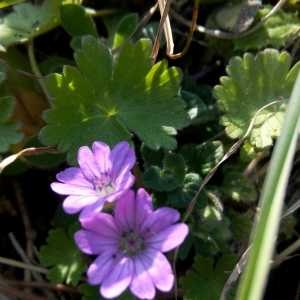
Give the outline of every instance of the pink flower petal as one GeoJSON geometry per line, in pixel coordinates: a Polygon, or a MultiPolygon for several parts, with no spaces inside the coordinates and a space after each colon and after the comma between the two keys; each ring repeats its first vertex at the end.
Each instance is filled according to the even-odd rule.
{"type": "Polygon", "coordinates": [[[80,230],[75,233],[74,238],[77,245],[79,249],[83,252],[87,254],[99,254],[105,251],[109,251],[114,254],[117,250],[118,244],[117,246],[117,242],[112,236],[111,238],[102,236],[93,232],[85,230],[80,230]]]}
{"type": "Polygon", "coordinates": [[[127,257],[124,257],[117,261],[116,260],[116,265],[114,267],[111,271],[103,281],[101,286],[100,291],[103,297],[108,298],[113,298],[119,296],[129,285],[132,279],[133,269],[133,264],[131,259],[127,257]]]}
{"type": "Polygon", "coordinates": [[[133,175],[129,172],[127,173],[125,173],[124,176],[119,176],[114,183],[118,190],[126,190],[130,188],[134,183],[135,179],[134,175],[133,175]]]}
{"type": "Polygon", "coordinates": [[[112,178],[116,178],[130,171],[134,165],[136,161],[136,159],[134,151],[132,147],[131,148],[128,142],[121,142],[117,144],[116,144],[114,148],[112,150],[110,156],[112,163],[112,178]]]}
{"type": "Polygon", "coordinates": [[[172,269],[170,264],[166,257],[162,253],[158,251],[149,249],[143,253],[143,261],[148,272],[155,286],[160,290],[164,292],[168,292],[172,289],[174,282],[174,277],[172,269]]]}
{"type": "Polygon", "coordinates": [[[142,188],[139,188],[136,195],[136,228],[139,229],[141,225],[148,216],[152,214],[153,208],[152,203],[152,199],[150,195],[142,188]]]}
{"type": "Polygon", "coordinates": [[[63,171],[59,172],[56,176],[57,180],[63,183],[69,184],[72,185],[87,187],[91,189],[93,189],[94,188],[92,184],[88,181],[86,179],[80,169],[81,168],[72,167],[70,168],[68,168],[63,171]]]}
{"type": "Polygon", "coordinates": [[[143,189],[139,189],[136,196],[132,190],[128,191],[121,196],[116,203],[115,212],[114,210],[115,218],[116,222],[121,230],[135,229],[137,230],[142,222],[152,211],[152,207],[151,198],[149,194],[143,189]]]}
{"type": "Polygon", "coordinates": [[[140,299],[154,299],[155,295],[155,288],[151,278],[149,274],[145,268],[143,259],[142,255],[139,257],[135,257],[134,262],[134,273],[130,287],[131,292],[140,299]]]}
{"type": "Polygon", "coordinates": [[[89,267],[87,271],[88,282],[93,285],[101,284],[100,283],[104,280],[102,279],[106,278],[111,271],[114,266],[115,262],[115,258],[113,253],[109,252],[104,252],[94,260],[92,264],[89,267]]]}
{"type": "Polygon", "coordinates": [[[150,236],[158,233],[171,225],[172,225],[178,221],[180,217],[180,215],[178,211],[172,208],[167,207],[163,207],[156,210],[152,213],[149,216],[144,222],[141,227],[141,231],[147,231],[147,236],[149,235],[150,236]]]}
{"type": "Polygon", "coordinates": [[[51,189],[57,193],[63,195],[82,195],[89,196],[96,195],[95,191],[88,187],[80,186],[69,184],[55,182],[51,184],[51,189]]]}
{"type": "Polygon", "coordinates": [[[103,236],[112,237],[116,239],[118,239],[119,235],[119,230],[116,225],[114,219],[110,214],[104,213],[99,213],[87,218],[83,218],[80,220],[82,227],[93,232],[98,233],[103,236]]]}
{"type": "Polygon", "coordinates": [[[108,145],[102,142],[101,142],[98,141],[93,143],[92,148],[93,151],[96,164],[98,167],[100,171],[100,173],[105,174],[109,174],[111,171],[112,166],[111,164],[110,153],[110,149],[108,145]]]}
{"type": "Polygon", "coordinates": [[[120,191],[104,197],[100,198],[100,200],[88,206],[84,207],[81,213],[79,218],[80,220],[81,221],[85,219],[89,218],[101,212],[105,202],[112,202],[114,201],[121,196],[124,192],[125,191],[120,191]]]}
{"type": "Polygon", "coordinates": [[[90,205],[98,201],[99,197],[94,195],[93,196],[79,195],[71,195],[66,198],[63,203],[63,209],[64,209],[66,213],[72,214],[77,213],[83,208],[87,205],[90,205]]]}
{"type": "Polygon", "coordinates": [[[81,170],[86,178],[90,181],[92,182],[96,179],[101,177],[101,173],[100,172],[93,153],[87,146],[83,146],[79,148],[78,155],[77,159],[81,170]]]}
{"type": "Polygon", "coordinates": [[[133,229],[135,225],[135,195],[133,191],[129,190],[129,191],[125,192],[118,200],[115,207],[114,214],[116,222],[119,227],[122,231],[126,230],[133,229]]]}
{"type": "Polygon", "coordinates": [[[149,246],[162,252],[166,252],[171,250],[175,248],[181,244],[184,240],[187,235],[189,230],[187,225],[183,223],[179,223],[171,226],[160,232],[156,235],[152,236],[146,240],[146,241],[149,246]]]}

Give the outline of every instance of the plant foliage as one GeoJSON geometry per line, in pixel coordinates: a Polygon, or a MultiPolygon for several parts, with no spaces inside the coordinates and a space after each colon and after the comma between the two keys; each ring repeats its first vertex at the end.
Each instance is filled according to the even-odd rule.
{"type": "Polygon", "coordinates": [[[13,11],[5,15],[0,17],[0,43],[3,47],[7,47],[14,44],[27,42],[35,37],[52,29],[58,25],[60,21],[59,12],[60,0],[45,0],[41,5],[37,5],[30,3],[23,3],[13,6],[13,11]]]}
{"type": "Polygon", "coordinates": [[[86,264],[81,253],[76,246],[73,240],[73,233],[76,231],[70,226],[69,230],[65,230],[61,228],[57,228],[50,231],[47,239],[47,243],[40,248],[39,258],[42,264],[47,267],[50,268],[47,276],[50,281],[54,283],[61,283],[65,282],[67,284],[77,285],[81,278],[82,273],[85,271],[86,264]]]}
{"type": "Polygon", "coordinates": [[[253,118],[254,118],[254,125],[249,138],[250,143],[257,148],[264,148],[273,145],[273,138],[278,136],[280,131],[284,110],[294,82],[300,66],[299,62],[291,68],[292,57],[286,52],[282,52],[272,49],[268,49],[258,53],[255,57],[253,54],[247,53],[242,57],[235,57],[231,59],[226,69],[228,76],[224,76],[220,78],[221,85],[217,85],[214,90],[220,108],[224,114],[221,119],[221,122],[225,127],[227,135],[232,138],[241,138],[247,131],[253,118]],[[277,102],[272,105],[269,104],[273,102],[277,102]]]}
{"type": "Polygon", "coordinates": [[[11,121],[11,118],[14,110],[15,102],[13,97],[7,94],[4,84],[6,76],[4,66],[0,64],[0,153],[3,153],[9,150],[10,145],[18,143],[22,139],[22,134],[18,130],[18,126],[15,122],[11,121]]]}
{"type": "Polygon", "coordinates": [[[78,68],[65,65],[63,74],[55,74],[48,77],[47,85],[54,98],[52,107],[47,113],[45,119],[48,125],[41,131],[41,137],[44,143],[50,145],[56,144],[61,151],[68,151],[68,158],[71,162],[79,146],[89,144],[93,141],[99,139],[111,144],[115,143],[121,140],[129,140],[134,132],[147,146],[153,149],[157,149],[161,147],[172,149],[176,147],[176,140],[165,131],[167,126],[181,128],[187,124],[183,101],[178,98],[178,92],[181,76],[179,69],[173,67],[168,69],[166,62],[162,61],[152,66],[150,57],[151,43],[147,40],[141,40],[135,44],[126,44],[115,60],[108,48],[98,40],[90,36],[82,37],[81,49],[76,50],[74,55],[78,68]]]}

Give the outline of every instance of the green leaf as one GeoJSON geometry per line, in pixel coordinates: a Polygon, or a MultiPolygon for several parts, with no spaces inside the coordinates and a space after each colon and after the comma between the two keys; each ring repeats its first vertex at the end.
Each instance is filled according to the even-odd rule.
{"type": "Polygon", "coordinates": [[[59,7],[62,1],[58,0],[46,0],[40,5],[36,5],[29,3],[22,3],[14,6],[13,11],[1,17],[0,18],[0,45],[7,47],[13,44],[23,43],[54,28],[59,25],[60,21],[59,14],[59,7]]]}
{"type": "Polygon", "coordinates": [[[82,275],[86,268],[86,264],[81,253],[77,248],[73,240],[73,234],[75,230],[72,227],[68,232],[62,228],[58,228],[50,231],[47,240],[47,244],[41,247],[39,255],[39,259],[44,266],[50,268],[49,272],[47,276],[50,281],[54,283],[61,283],[65,282],[67,284],[77,285],[80,280],[82,275]]]}
{"type": "Polygon", "coordinates": [[[150,57],[151,45],[148,40],[141,40],[135,44],[125,44],[116,60],[113,58],[108,48],[98,40],[90,36],[84,36],[81,41],[81,48],[75,51],[75,58],[78,68],[66,66],[62,74],[54,74],[48,77],[47,86],[50,92],[54,97],[52,107],[46,114],[45,118],[47,125],[41,130],[41,140],[48,145],[57,144],[59,149],[63,151],[68,151],[68,160],[74,162],[75,154],[79,146],[89,144],[96,140],[101,140],[111,145],[122,140],[129,140],[133,131],[147,146],[153,149],[165,148],[172,149],[176,147],[176,140],[167,134],[164,126],[179,128],[185,126],[187,120],[183,102],[177,97],[181,75],[177,68],[168,68],[166,62],[161,61],[152,66],[150,57]]]}
{"type": "MultiPolygon", "coordinates": [[[[57,167],[65,161],[65,155],[60,153],[46,153],[44,154],[34,155],[23,157],[23,161],[26,161],[29,165],[44,169],[50,169],[56,167],[57,167]]],[[[39,141],[37,137],[32,137],[34,138],[29,139],[25,146],[25,148],[30,147],[41,147],[43,146],[39,141]]]]}
{"type": "Polygon", "coordinates": [[[1,92],[0,101],[0,153],[3,153],[9,150],[10,145],[18,143],[22,139],[23,135],[18,131],[18,125],[10,120],[11,117],[14,110],[15,102],[14,98],[10,96],[5,95],[6,93],[5,88],[3,83],[6,77],[4,67],[0,63],[0,88],[1,92]]]}
{"type": "Polygon", "coordinates": [[[121,46],[130,36],[134,31],[135,30],[138,23],[138,15],[134,13],[126,15],[122,18],[117,26],[117,28],[113,38],[112,47],[112,48],[116,48],[121,46]]]}
{"type": "Polygon", "coordinates": [[[248,211],[243,213],[232,210],[228,210],[227,214],[231,221],[230,225],[230,229],[232,233],[235,244],[240,243],[243,247],[248,242],[250,234],[254,219],[254,215],[252,211],[248,209],[248,211]]]}
{"type": "Polygon", "coordinates": [[[163,162],[163,166],[162,168],[155,166],[150,166],[145,172],[143,177],[143,181],[146,187],[148,187],[157,191],[171,191],[175,189],[182,184],[184,179],[185,173],[185,163],[183,158],[181,155],[172,153],[167,153],[164,158],[163,162]]]}
{"type": "Polygon", "coordinates": [[[224,150],[223,145],[221,141],[211,141],[196,145],[186,145],[182,147],[180,152],[184,157],[184,158],[187,163],[189,170],[196,172],[202,175],[206,175],[221,159],[224,155],[224,150]]]}
{"type": "Polygon", "coordinates": [[[217,116],[216,109],[215,111],[215,106],[211,105],[207,105],[197,94],[187,91],[183,90],[181,94],[187,105],[188,114],[192,125],[204,124],[210,121],[214,121],[217,116]]]}
{"type": "Polygon", "coordinates": [[[61,22],[64,29],[72,36],[80,36],[89,34],[96,37],[98,36],[96,27],[94,22],[92,18],[88,15],[83,7],[79,5],[72,4],[62,5],[60,10],[61,18],[61,22]]]}
{"type": "Polygon", "coordinates": [[[79,287],[79,291],[81,292],[82,296],[81,300],[91,300],[102,299],[99,292],[99,287],[92,286],[87,284],[81,284],[79,287]]]}
{"type": "Polygon", "coordinates": [[[229,242],[232,237],[232,234],[230,230],[230,222],[228,218],[216,207],[212,205],[208,204],[203,208],[198,210],[196,214],[194,214],[193,218],[192,234],[196,237],[201,241],[201,247],[198,252],[207,255],[214,255],[219,253],[223,253],[229,250],[229,242]]]}
{"type": "Polygon", "coordinates": [[[140,149],[141,153],[144,163],[144,167],[147,168],[152,165],[161,166],[164,158],[164,153],[163,149],[155,150],[153,150],[143,144],[142,144],[140,149]]]}
{"type": "MultiPolygon", "coordinates": [[[[196,173],[187,173],[184,178],[183,182],[181,186],[175,190],[168,193],[167,196],[167,202],[170,206],[178,208],[186,208],[197,192],[201,183],[201,177],[196,173]]],[[[206,202],[202,194],[197,198],[197,207],[203,207],[206,203],[206,202]]]]}
{"type": "Polygon", "coordinates": [[[286,52],[279,52],[273,49],[267,49],[254,56],[248,52],[242,57],[235,57],[231,59],[226,69],[228,76],[224,76],[220,78],[221,85],[217,85],[214,89],[215,98],[217,98],[219,107],[224,114],[220,121],[225,127],[227,135],[232,138],[240,138],[245,134],[252,120],[255,115],[254,125],[249,137],[250,144],[258,148],[264,148],[273,145],[273,138],[278,136],[281,128],[282,119],[286,104],[298,71],[300,66],[298,62],[291,70],[291,56],[286,52]],[[276,103],[263,108],[274,101],[278,101],[276,103]]]}
{"type": "Polygon", "coordinates": [[[236,168],[225,170],[225,174],[221,188],[222,193],[228,198],[236,202],[249,204],[254,203],[257,199],[257,193],[254,185],[249,178],[245,177],[240,169],[236,168]]]}
{"type": "Polygon", "coordinates": [[[1,0],[0,3],[0,9],[4,8],[20,3],[26,1],[24,0],[1,0]]]}
{"type": "MultiPolygon", "coordinates": [[[[261,49],[267,47],[267,46],[277,48],[283,47],[287,42],[297,35],[300,28],[300,20],[296,13],[284,12],[283,10],[279,10],[265,21],[262,26],[253,33],[245,37],[233,40],[235,50],[240,50],[245,51],[255,49],[261,49]]],[[[258,21],[263,18],[269,13],[273,6],[268,5],[261,9],[258,13],[258,21]]]]}
{"type": "Polygon", "coordinates": [[[183,300],[198,300],[202,299],[209,300],[219,300],[224,285],[227,278],[229,274],[232,270],[236,261],[236,257],[228,255],[229,256],[223,256],[218,260],[216,265],[213,259],[200,256],[196,256],[192,269],[187,272],[185,276],[180,279],[180,283],[181,283],[183,287],[184,293],[183,300]]]}

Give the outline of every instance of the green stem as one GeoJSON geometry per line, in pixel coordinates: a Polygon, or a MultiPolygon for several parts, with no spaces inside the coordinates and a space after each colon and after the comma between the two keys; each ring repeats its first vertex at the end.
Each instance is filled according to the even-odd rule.
{"type": "Polygon", "coordinates": [[[28,44],[28,49],[27,47],[29,60],[31,67],[32,71],[36,77],[39,84],[49,103],[51,98],[46,86],[45,82],[44,82],[42,73],[40,71],[35,57],[34,50],[33,41],[30,41],[28,44]]]}

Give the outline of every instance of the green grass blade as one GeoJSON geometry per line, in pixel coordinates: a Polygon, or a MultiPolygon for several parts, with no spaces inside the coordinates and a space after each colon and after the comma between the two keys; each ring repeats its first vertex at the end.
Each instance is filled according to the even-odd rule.
{"type": "Polygon", "coordinates": [[[279,227],[285,193],[296,147],[296,143],[299,130],[300,102],[300,76],[298,74],[288,106],[280,137],[279,137],[275,146],[267,175],[264,184],[260,201],[260,213],[253,230],[251,237],[251,247],[249,259],[238,288],[236,300],[258,300],[262,299],[268,275],[271,265],[271,261],[274,250],[279,227]]]}

